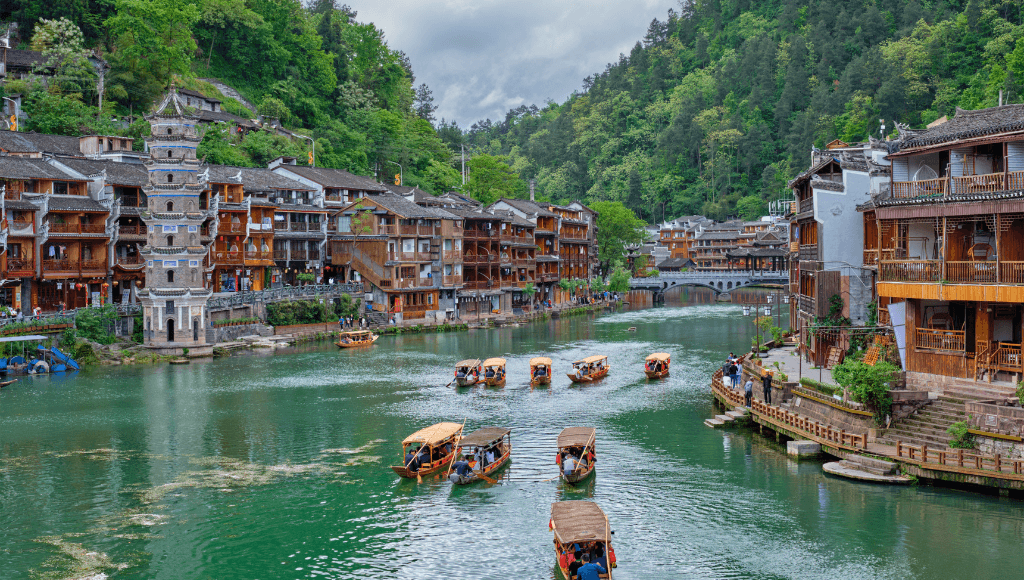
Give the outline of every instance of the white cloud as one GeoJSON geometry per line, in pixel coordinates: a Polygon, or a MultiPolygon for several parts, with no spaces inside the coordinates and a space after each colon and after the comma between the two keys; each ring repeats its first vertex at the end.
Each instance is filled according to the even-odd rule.
{"type": "Polygon", "coordinates": [[[675,6],[674,0],[641,0],[628,3],[614,0],[523,0],[517,3],[494,0],[443,0],[432,2],[405,0],[366,2],[348,0],[362,22],[372,22],[384,32],[391,48],[404,51],[411,60],[417,84],[426,83],[433,90],[438,118],[455,119],[464,128],[481,119],[503,120],[506,110],[524,103],[542,106],[548,98],[561,102],[581,86],[583,77],[603,71],[606,63],[617,61],[620,53],[627,53],[645,33],[652,18],[665,19],[668,9],[675,6]]]}

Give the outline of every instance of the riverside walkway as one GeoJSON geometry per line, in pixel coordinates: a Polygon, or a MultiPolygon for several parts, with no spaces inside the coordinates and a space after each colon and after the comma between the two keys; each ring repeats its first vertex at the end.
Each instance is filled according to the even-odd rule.
{"type": "MultiPolygon", "coordinates": [[[[1024,459],[1006,459],[998,455],[988,455],[961,449],[930,449],[927,445],[887,444],[876,441],[870,432],[854,432],[838,429],[777,405],[768,404],[759,398],[755,398],[748,410],[750,418],[762,430],[767,428],[782,436],[813,441],[819,444],[825,453],[844,459],[857,455],[873,456],[898,463],[906,474],[920,478],[998,488],[1002,490],[1024,490],[1024,459]]],[[[742,390],[724,387],[721,369],[717,369],[712,377],[711,390],[717,401],[730,410],[745,408],[742,390]]],[[[759,384],[755,389],[755,397],[761,396],[759,384]]]]}

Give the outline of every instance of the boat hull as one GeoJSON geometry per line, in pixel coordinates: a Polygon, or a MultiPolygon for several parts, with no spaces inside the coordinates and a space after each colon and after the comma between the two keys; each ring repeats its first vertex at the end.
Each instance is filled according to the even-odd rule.
{"type": "Polygon", "coordinates": [[[551,380],[550,376],[545,376],[541,377],[536,377],[531,380],[531,386],[548,385],[550,384],[551,380]]]}
{"type": "Polygon", "coordinates": [[[503,376],[501,379],[497,379],[489,378],[484,380],[486,386],[497,387],[501,387],[505,386],[506,382],[505,378],[503,376]]]}
{"type": "Polygon", "coordinates": [[[670,370],[666,369],[661,371],[651,371],[645,370],[645,373],[648,379],[659,379],[668,376],[670,370]]]}
{"type": "Polygon", "coordinates": [[[447,469],[448,465],[453,462],[455,455],[454,452],[441,460],[432,464],[428,467],[422,467],[417,471],[410,470],[405,466],[390,466],[395,473],[404,478],[414,479],[418,476],[423,477],[432,475],[447,469]]]}
{"type": "Polygon", "coordinates": [[[455,381],[457,385],[461,387],[472,386],[480,382],[481,381],[477,378],[461,377],[463,378],[456,378],[455,381]]]}
{"type": "Polygon", "coordinates": [[[334,343],[340,348],[354,348],[368,346],[372,345],[379,337],[375,335],[372,339],[365,341],[352,341],[348,343],[344,343],[340,342],[334,343]]]}
{"type": "MultiPolygon", "coordinates": [[[[491,475],[503,469],[510,461],[510,451],[508,451],[497,461],[488,466],[482,473],[486,476],[491,477],[491,475]]],[[[471,473],[464,477],[453,479],[453,483],[457,485],[467,485],[479,481],[483,481],[477,473],[471,473]]]]}
{"type": "Polygon", "coordinates": [[[567,475],[562,471],[562,479],[568,484],[575,485],[586,480],[594,472],[596,465],[592,464],[588,469],[580,471],[567,475]]]}
{"type": "Polygon", "coordinates": [[[599,371],[590,375],[579,377],[571,373],[566,374],[570,380],[575,383],[585,383],[594,381],[605,377],[611,368],[607,367],[599,371]]]}

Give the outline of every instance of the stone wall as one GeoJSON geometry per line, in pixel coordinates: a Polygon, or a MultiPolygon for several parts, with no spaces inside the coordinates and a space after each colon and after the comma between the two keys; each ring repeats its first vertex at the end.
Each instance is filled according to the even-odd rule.
{"type": "Polygon", "coordinates": [[[905,419],[923,407],[931,402],[928,391],[908,390],[890,390],[890,394],[893,400],[891,415],[893,421],[905,419]]]}
{"type": "MultiPolygon", "coordinates": [[[[835,429],[843,429],[850,432],[859,433],[864,433],[875,427],[874,417],[869,413],[858,412],[827,402],[827,395],[821,395],[820,400],[814,400],[798,392],[794,392],[790,405],[791,411],[804,415],[821,423],[830,425],[835,429]]],[[[816,395],[814,399],[820,399],[816,395]]]]}
{"type": "Polygon", "coordinates": [[[248,336],[257,335],[266,337],[275,335],[272,327],[259,323],[241,325],[213,327],[215,342],[229,342],[237,340],[243,336],[248,336]]]}
{"type": "Polygon", "coordinates": [[[965,410],[968,416],[969,427],[974,433],[978,450],[985,454],[998,454],[1007,459],[1024,459],[1024,409],[1019,406],[1011,406],[1009,400],[991,400],[965,402],[965,410]]]}

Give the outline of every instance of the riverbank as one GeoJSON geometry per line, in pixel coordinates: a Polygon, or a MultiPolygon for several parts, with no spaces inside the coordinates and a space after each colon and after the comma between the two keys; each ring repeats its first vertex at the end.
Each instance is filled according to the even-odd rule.
{"type": "MultiPolygon", "coordinates": [[[[728,411],[743,409],[747,412],[744,418],[734,418],[728,424],[745,425],[764,433],[774,434],[777,441],[809,441],[820,445],[821,452],[845,460],[867,457],[898,464],[900,473],[931,483],[968,488],[1024,498],[1024,459],[985,453],[969,449],[940,448],[887,441],[883,429],[875,428],[873,414],[862,407],[803,387],[797,382],[776,383],[773,387],[770,404],[765,401],[759,381],[755,380],[754,396],[750,407],[746,408],[742,389],[725,386],[722,380],[722,369],[717,369],[712,375],[711,390],[717,404],[728,411]]],[[[760,365],[744,359],[744,378],[759,375],[760,365]]],[[[779,349],[778,353],[771,352],[761,361],[766,367],[772,358],[784,359],[792,354],[779,349]]]]}

